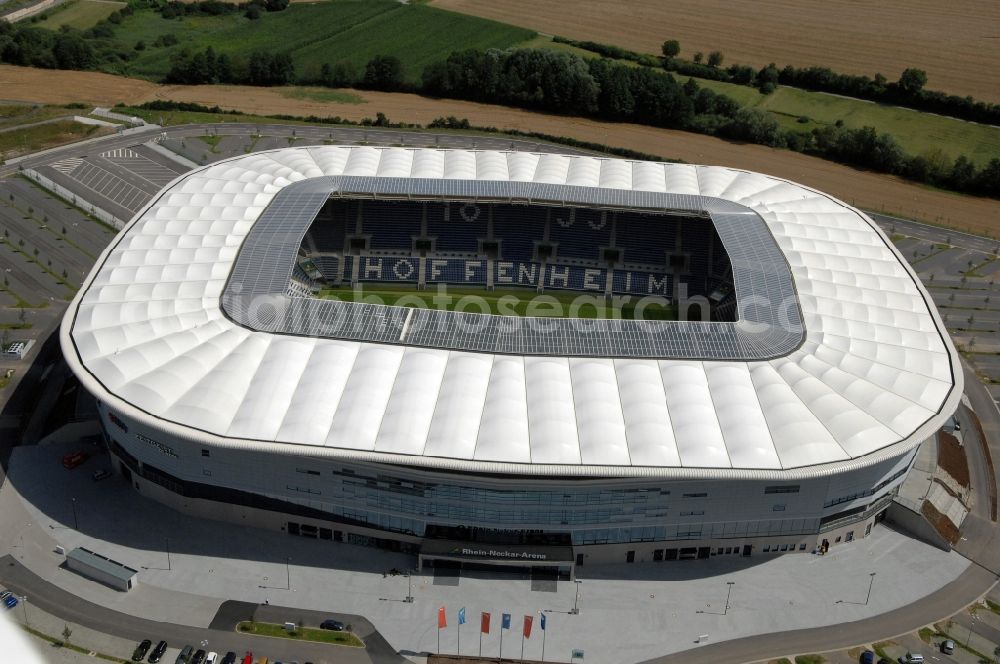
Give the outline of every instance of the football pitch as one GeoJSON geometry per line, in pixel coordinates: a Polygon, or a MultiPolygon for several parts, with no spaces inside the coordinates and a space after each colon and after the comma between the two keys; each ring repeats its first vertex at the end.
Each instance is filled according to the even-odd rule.
{"type": "Polygon", "coordinates": [[[507,316],[594,319],[646,320],[676,320],[676,312],[668,299],[658,296],[614,296],[607,301],[602,293],[559,290],[549,290],[539,293],[531,288],[507,288],[488,291],[482,288],[454,287],[442,284],[428,286],[427,290],[418,290],[412,285],[394,285],[375,283],[359,285],[355,290],[348,286],[323,289],[318,297],[343,301],[507,316]]]}

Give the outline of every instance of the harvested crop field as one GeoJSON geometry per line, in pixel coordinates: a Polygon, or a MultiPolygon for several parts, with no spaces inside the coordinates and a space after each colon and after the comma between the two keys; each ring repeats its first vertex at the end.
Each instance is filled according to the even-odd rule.
{"type": "Polygon", "coordinates": [[[499,106],[448,100],[440,100],[406,94],[355,91],[367,103],[335,104],[288,98],[278,89],[231,86],[168,86],[156,91],[159,98],[213,105],[259,114],[336,116],[357,120],[384,112],[391,120],[426,124],[438,117],[451,115],[468,119],[474,125],[539,132],[625,148],[700,164],[716,164],[758,171],[797,181],[833,195],[857,206],[948,226],[981,234],[1000,235],[1000,201],[959,195],[912,184],[891,176],[865,172],[806,155],[754,145],[737,144],[702,135],[630,124],[603,123],[585,119],[548,115],[499,106]]]}
{"type": "Polygon", "coordinates": [[[663,40],[678,39],[682,46],[681,56],[689,58],[697,51],[722,51],[726,62],[762,66],[768,63],[826,66],[840,72],[872,75],[879,71],[894,81],[906,67],[917,67],[928,71],[928,88],[1000,102],[1000,72],[995,65],[1000,56],[1000,4],[992,0],[963,0],[954,5],[933,0],[885,0],[875,3],[852,0],[775,0],[766,3],[723,0],[636,0],[619,4],[604,0],[553,0],[545,3],[534,0],[434,0],[433,6],[507,22],[546,33],[613,44],[641,52],[658,53],[663,40]]]}
{"type": "Polygon", "coordinates": [[[289,98],[290,88],[262,88],[238,86],[163,86],[93,73],[27,69],[0,65],[0,84],[9,98],[40,103],[64,103],[77,99],[94,102],[97,89],[105,93],[99,103],[139,103],[157,98],[196,103],[264,115],[271,114],[338,116],[358,120],[384,112],[391,120],[426,124],[438,117],[451,115],[469,119],[473,125],[534,131],[630,149],[699,164],[716,164],[768,173],[806,184],[856,205],[981,234],[1000,235],[1000,201],[959,195],[915,185],[891,176],[870,173],[793,152],[752,145],[730,143],[717,138],[638,125],[609,123],[529,112],[500,106],[428,98],[407,94],[351,91],[365,103],[332,103],[307,98],[289,98]],[[113,89],[121,90],[120,98],[111,97],[113,89]]]}
{"type": "Polygon", "coordinates": [[[95,72],[38,69],[0,64],[0,85],[4,98],[11,100],[53,104],[81,102],[105,106],[121,103],[136,103],[151,97],[158,86],[153,83],[95,72]]]}

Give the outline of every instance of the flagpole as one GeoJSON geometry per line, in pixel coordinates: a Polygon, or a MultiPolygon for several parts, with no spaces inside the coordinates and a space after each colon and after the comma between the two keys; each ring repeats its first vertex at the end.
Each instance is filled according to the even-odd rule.
{"type": "Polygon", "coordinates": [[[502,646],[504,629],[502,625],[504,625],[503,624],[501,620],[500,639],[499,654],[499,658],[502,662],[502,646]]]}
{"type": "Polygon", "coordinates": [[[460,654],[460,640],[461,626],[462,622],[460,619],[458,624],[457,631],[457,647],[456,654],[460,654]]]}
{"type": "Polygon", "coordinates": [[[521,653],[520,660],[523,664],[524,656],[524,631],[525,631],[522,626],[522,632],[521,653]]]}
{"type": "Polygon", "coordinates": [[[545,641],[547,633],[547,630],[544,629],[542,630],[543,634],[543,639],[542,650],[541,659],[544,663],[545,655],[545,641]]]}
{"type": "Polygon", "coordinates": [[[481,614],[480,636],[479,637],[479,657],[482,658],[482,645],[483,623],[483,619],[485,615],[481,614]]]}
{"type": "Polygon", "coordinates": [[[440,656],[440,634],[441,630],[440,625],[437,631],[437,651],[440,656]]]}

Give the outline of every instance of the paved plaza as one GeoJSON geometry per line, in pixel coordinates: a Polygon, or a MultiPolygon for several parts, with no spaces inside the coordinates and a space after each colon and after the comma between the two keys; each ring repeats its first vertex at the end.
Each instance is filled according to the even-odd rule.
{"type": "MultiPolygon", "coordinates": [[[[441,652],[457,651],[457,611],[464,606],[471,618],[463,630],[462,653],[478,654],[478,618],[481,611],[491,612],[496,626],[503,611],[514,615],[514,629],[505,633],[504,655],[520,655],[520,617],[547,611],[546,658],[568,661],[571,649],[584,649],[587,662],[629,663],[695,647],[695,641],[712,642],[752,635],[861,620],[915,601],[955,579],[970,563],[956,553],[946,553],[880,526],[868,538],[836,547],[825,557],[808,554],[722,558],[683,563],[589,566],[579,568],[579,615],[572,614],[577,588],[573,582],[559,582],[554,592],[534,590],[528,578],[463,573],[461,579],[414,575],[412,604],[401,601],[409,591],[405,576],[385,576],[382,571],[412,565],[412,558],[357,546],[307,539],[184,516],[139,495],[118,477],[94,483],[89,474],[109,460],[102,454],[75,471],[64,471],[58,461],[72,447],[56,444],[14,449],[8,480],[0,493],[5,549],[37,575],[82,598],[133,615],[175,624],[208,627],[224,599],[367,616],[398,653],[411,654],[437,650],[437,607],[447,606],[450,626],[441,633],[441,652]],[[118,593],[61,569],[55,546],[84,546],[140,570],[138,587],[128,594],[118,593]],[[729,580],[734,583],[728,611],[725,603],[729,580]],[[872,572],[876,572],[870,600],[867,595],[872,572]]],[[[525,647],[525,657],[540,657],[542,639],[537,627],[525,647]]],[[[499,653],[499,629],[483,638],[483,654],[499,653]]]]}

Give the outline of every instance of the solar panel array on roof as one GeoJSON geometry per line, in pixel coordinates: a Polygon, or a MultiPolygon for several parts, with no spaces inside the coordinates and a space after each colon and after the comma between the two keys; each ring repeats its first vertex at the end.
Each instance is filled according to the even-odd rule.
{"type": "Polygon", "coordinates": [[[646,357],[727,360],[760,360],[788,354],[801,343],[803,335],[798,303],[787,262],[758,214],[739,204],[711,197],[536,183],[335,176],[312,178],[289,185],[276,194],[247,237],[223,295],[223,308],[235,321],[251,329],[279,333],[491,353],[593,357],[646,357]],[[384,305],[291,297],[286,292],[301,240],[330,195],[349,197],[369,196],[419,199],[531,201],[537,204],[586,205],[602,207],[709,214],[730,257],[742,319],[735,322],[709,322],[555,319],[538,319],[423,309],[413,310],[384,305]]]}

